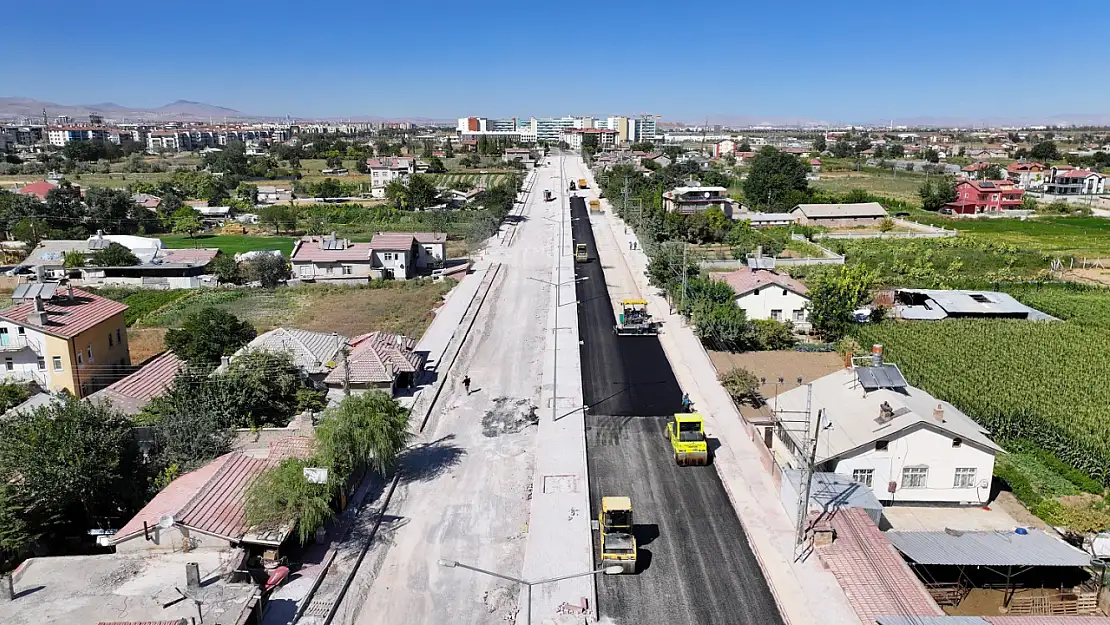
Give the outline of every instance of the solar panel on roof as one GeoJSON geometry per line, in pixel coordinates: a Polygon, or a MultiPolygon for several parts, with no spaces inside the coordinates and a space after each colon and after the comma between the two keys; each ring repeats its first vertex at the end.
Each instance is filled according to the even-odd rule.
{"type": "Polygon", "coordinates": [[[103,249],[107,248],[110,243],[111,242],[102,238],[90,238],[87,244],[90,250],[96,250],[103,249]]]}
{"type": "Polygon", "coordinates": [[[59,287],[59,283],[30,283],[17,286],[12,295],[12,300],[30,300],[39,297],[45,300],[51,299],[54,295],[59,287]]]}
{"type": "Polygon", "coordinates": [[[327,238],[323,240],[323,249],[328,250],[342,250],[346,248],[345,240],[339,239],[327,239],[327,238]]]}
{"type": "Polygon", "coordinates": [[[860,367],[856,368],[857,378],[866,391],[884,388],[891,389],[901,389],[909,385],[896,365],[888,364],[878,366],[860,367]]]}
{"type": "Polygon", "coordinates": [[[988,181],[980,182],[980,186],[984,188],[994,188],[995,186],[993,182],[988,181]]]}

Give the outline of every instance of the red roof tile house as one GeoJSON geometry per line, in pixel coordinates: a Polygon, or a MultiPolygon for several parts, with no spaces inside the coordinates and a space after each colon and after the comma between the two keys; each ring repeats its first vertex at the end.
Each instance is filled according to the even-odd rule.
{"type": "Polygon", "coordinates": [[[351,350],[347,359],[350,369],[349,378],[344,365],[341,361],[325,378],[324,382],[330,389],[342,389],[349,382],[350,388],[360,390],[376,389],[392,394],[396,388],[412,385],[423,368],[425,355],[415,351],[416,340],[405,336],[383,332],[373,332],[350,339],[351,350]]]}
{"type": "Polygon", "coordinates": [[[968,179],[975,180],[979,179],[983,176],[983,172],[996,164],[984,161],[979,161],[970,164],[962,168],[961,170],[968,179]]]}
{"type": "Polygon", "coordinates": [[[90,395],[89,401],[109,403],[117,411],[130,415],[138,414],[152,399],[159,396],[169,388],[177,374],[181,371],[185,363],[171,351],[167,351],[152,359],[135,372],[90,395]]]}
{"type": "Polygon", "coordinates": [[[1067,166],[1053,166],[1050,170],[1045,182],[1045,193],[1056,195],[1088,195],[1105,193],[1105,176],[1099,173],[1067,166]]]}
{"type": "Polygon", "coordinates": [[[57,188],[58,185],[45,181],[38,181],[22,187],[17,190],[17,193],[24,195],[32,195],[36,197],[40,200],[45,201],[47,195],[50,190],[57,188]]]}
{"type": "Polygon", "coordinates": [[[808,329],[808,290],[804,285],[787,275],[779,273],[771,269],[761,269],[750,267],[726,273],[711,273],[710,278],[724,282],[730,285],[736,293],[736,305],[744,310],[748,319],[771,319],[782,322],[790,321],[800,329],[808,329]]]}
{"type": "Polygon", "coordinates": [[[1046,176],[1046,168],[1042,163],[1036,162],[1015,162],[1006,167],[1006,173],[1009,180],[1014,183],[1017,188],[1022,189],[1032,189],[1042,187],[1046,176]]]}
{"type": "Polygon", "coordinates": [[[320,280],[370,278],[372,265],[371,246],[367,243],[355,243],[346,239],[338,238],[333,234],[325,236],[307,236],[296,242],[291,254],[290,260],[294,277],[304,280],[320,280]]]}
{"type": "Polygon", "coordinates": [[[964,215],[971,215],[985,213],[998,213],[1005,210],[1022,208],[1023,202],[1024,190],[1016,188],[1013,183],[1008,180],[988,181],[984,180],[960,181],[956,186],[957,199],[944,205],[955,214],[964,215]]]}
{"type": "Polygon", "coordinates": [[[117,548],[117,553],[141,551],[173,551],[207,549],[223,550],[243,542],[268,546],[280,546],[291,528],[263,537],[252,535],[246,519],[244,498],[247,488],[264,471],[277,465],[279,461],[276,457],[255,458],[236,451],[215,459],[197,470],[181,475],[160,492],[108,541],[117,548]]]}
{"type": "Polygon", "coordinates": [[[414,277],[418,271],[442,266],[445,260],[446,235],[442,233],[387,233],[379,232],[367,243],[357,243],[336,237],[334,233],[323,237],[315,236],[305,237],[296,243],[290,258],[294,276],[304,280],[328,280],[389,279],[406,280],[414,277]]]}

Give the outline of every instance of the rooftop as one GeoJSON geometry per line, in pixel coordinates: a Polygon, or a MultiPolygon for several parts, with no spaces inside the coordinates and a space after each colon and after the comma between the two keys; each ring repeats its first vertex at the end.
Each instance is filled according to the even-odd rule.
{"type": "Polygon", "coordinates": [[[355,262],[360,261],[369,262],[372,246],[368,243],[355,243],[347,240],[324,236],[307,236],[296,242],[290,258],[294,262],[337,262],[346,261],[355,262]]]}
{"type": "Polygon", "coordinates": [[[46,181],[38,181],[24,186],[18,189],[17,192],[24,195],[34,195],[38,197],[42,200],[45,200],[46,196],[50,190],[57,188],[57,185],[46,181]]]}
{"type": "MultiPolygon", "coordinates": [[[[395,373],[403,372],[415,372],[420,369],[422,356],[414,350],[416,343],[414,339],[401,335],[377,331],[353,338],[350,342],[353,348],[347,357],[350,367],[350,382],[355,383],[387,383],[393,381],[395,373]]],[[[325,378],[325,383],[340,384],[345,380],[343,363],[339,363],[325,378]]]]}
{"type": "MultiPolygon", "coordinates": [[[[922,390],[909,385],[899,388],[879,388],[866,392],[857,376],[857,368],[846,368],[812,381],[812,414],[824,411],[826,425],[818,442],[817,463],[840,457],[870,445],[881,439],[888,439],[901,432],[920,429],[929,429],[961,438],[965,442],[996,453],[1002,449],[989,438],[988,432],[950,404],[939,400],[922,390]],[[879,418],[884,404],[892,410],[889,418],[879,418]],[[942,412],[942,420],[933,417],[938,406],[942,412]]],[[[789,411],[805,411],[807,403],[807,387],[798,386],[777,396],[777,409],[789,411]]],[[[796,439],[801,440],[800,423],[785,428],[796,439]]]]}
{"type": "Polygon", "coordinates": [[[30,300],[21,302],[0,312],[0,317],[19,325],[39,329],[49,334],[66,338],[71,338],[127,310],[127,305],[95,295],[79,289],[72,289],[72,296],[66,291],[59,291],[51,298],[42,302],[46,315],[46,322],[42,324],[30,321],[28,317],[35,309],[35,300],[30,300]]]}
{"type": "Polygon", "coordinates": [[[187,553],[121,554],[32,558],[24,562],[14,575],[14,588],[20,598],[3,606],[4,625],[86,625],[116,622],[161,623],[178,619],[195,619],[198,614],[197,603],[182,600],[176,588],[186,589],[186,563],[199,563],[202,585],[200,589],[187,591],[200,600],[205,623],[235,624],[259,589],[252,584],[229,584],[220,579],[221,573],[232,565],[232,552],[199,550],[187,553]]]}
{"type": "Polygon", "coordinates": [[[725,273],[711,273],[710,278],[725,282],[730,285],[738,296],[743,296],[765,286],[777,285],[803,296],[807,294],[808,290],[804,285],[787,275],[765,269],[755,270],[748,268],[743,268],[725,273]]]}
{"type": "Polygon", "coordinates": [[[233,359],[246,351],[259,350],[291,354],[295,366],[309,374],[320,374],[329,372],[328,363],[334,363],[339,360],[339,348],[347,343],[347,337],[330,333],[315,332],[291,328],[277,328],[259,335],[234,355],[233,359]]]}
{"type": "Polygon", "coordinates": [[[184,362],[171,351],[167,351],[148,362],[135,372],[96,392],[89,396],[89,401],[108,401],[119,411],[132,415],[137,414],[154,398],[162,394],[172,383],[175,377],[184,365],[184,362]]]}
{"type": "Polygon", "coordinates": [[[894,312],[903,319],[924,320],[942,319],[948,317],[1007,317],[1043,321],[1058,320],[1053,317],[1019,302],[1009,294],[989,291],[913,289],[896,289],[894,312]]]}
{"type": "Polygon", "coordinates": [[[380,232],[374,235],[369,245],[371,249],[376,250],[397,251],[410,249],[412,247],[415,237],[413,233],[392,233],[380,232]]]}
{"type": "Polygon", "coordinates": [[[927,565],[986,566],[993,567],[1016,566],[1041,566],[1082,567],[1090,564],[1092,556],[1039,529],[1023,529],[1025,534],[1014,531],[888,531],[886,535],[895,548],[915,563],[927,565]]]}
{"type": "Polygon", "coordinates": [[[797,212],[809,218],[859,218],[884,217],[888,214],[881,204],[874,202],[866,202],[864,203],[829,204],[799,204],[790,212],[797,212]]]}

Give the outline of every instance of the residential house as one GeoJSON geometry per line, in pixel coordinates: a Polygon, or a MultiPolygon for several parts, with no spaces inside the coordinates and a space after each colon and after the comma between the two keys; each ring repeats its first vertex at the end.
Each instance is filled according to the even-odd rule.
{"type": "Polygon", "coordinates": [[[787,275],[774,270],[773,258],[757,257],[749,259],[749,266],[735,271],[724,273],[711,273],[710,278],[727,283],[736,292],[736,305],[744,311],[748,319],[770,319],[782,322],[792,322],[800,331],[809,329],[808,314],[808,289],[801,283],[787,275]]]}
{"type": "Polygon", "coordinates": [[[448,188],[441,191],[439,195],[439,200],[452,208],[461,208],[466,206],[478,196],[484,189],[480,188],[475,188],[468,191],[463,191],[448,188]]]}
{"type": "Polygon", "coordinates": [[[734,212],[733,219],[737,221],[747,221],[752,228],[769,227],[788,227],[795,223],[795,217],[788,213],[769,213],[752,211],[742,208],[742,210],[734,212]]]}
{"type": "Polygon", "coordinates": [[[28,184],[22,187],[18,188],[16,192],[23,195],[32,195],[36,197],[41,201],[45,201],[48,192],[58,187],[58,185],[44,180],[28,184]]]}
{"type": "Polygon", "coordinates": [[[1046,194],[1057,195],[1093,195],[1105,193],[1105,182],[1106,178],[1103,174],[1087,170],[1079,169],[1068,166],[1052,166],[1045,181],[1044,188],[1046,194]]]}
{"type": "Polygon", "coordinates": [[[996,165],[992,163],[984,161],[977,161],[966,166],[961,169],[962,172],[965,177],[971,180],[977,180],[985,176],[984,171],[996,165]]]}
{"type": "Polygon", "coordinates": [[[531,150],[524,148],[505,148],[501,159],[507,163],[515,161],[520,161],[527,168],[531,169],[535,163],[531,150]]]}
{"type": "MultiPolygon", "coordinates": [[[[937,503],[983,505],[990,497],[995,456],[1002,451],[985,430],[952,405],[937,399],[923,390],[909,385],[895,365],[882,363],[880,347],[874,361],[877,366],[846,368],[778,395],[775,401],[778,414],[819,415],[815,465],[818,471],[833,472],[852,479],[871,490],[886,505],[905,503],[937,503]]],[[[793,459],[792,466],[802,467],[809,452],[802,447],[815,426],[803,417],[798,421],[779,420],[774,426],[778,439],[771,444],[784,446],[793,459]]]]}
{"type": "Polygon", "coordinates": [[[376,277],[403,280],[413,278],[418,270],[425,270],[442,266],[446,258],[445,253],[446,235],[442,233],[396,233],[378,232],[372,239],[370,244],[376,277]]]}
{"type": "Polygon", "coordinates": [[[139,206],[147,209],[153,212],[159,208],[161,203],[161,198],[154,195],[143,193],[137,193],[132,195],[132,201],[139,206]]]}
{"type": "Polygon", "coordinates": [[[336,237],[335,233],[325,236],[307,236],[296,242],[290,257],[293,275],[303,280],[368,279],[372,276],[371,270],[373,263],[371,246],[367,243],[357,243],[336,237]]]}
{"type": "Polygon", "coordinates": [[[352,338],[349,343],[351,347],[346,359],[346,366],[341,359],[324,379],[325,386],[334,390],[342,390],[347,384],[354,390],[381,390],[392,395],[398,387],[408,387],[416,383],[423,368],[426,355],[415,351],[416,340],[405,336],[377,331],[352,338]]]}
{"type": "Polygon", "coordinates": [[[945,205],[952,213],[962,215],[970,215],[986,213],[997,213],[1002,211],[1022,208],[1025,190],[1014,187],[1013,181],[1005,180],[967,180],[957,183],[955,188],[957,196],[955,200],[945,205]]]}
{"type": "MultiPolygon", "coordinates": [[[[315,332],[291,328],[277,328],[259,335],[230,357],[231,362],[246,352],[257,351],[267,351],[273,353],[285,353],[290,355],[294,365],[314,382],[322,384],[327,375],[333,370],[342,359],[342,349],[348,345],[348,338],[334,333],[315,332]]],[[[226,365],[221,365],[220,371],[226,365]]]]}
{"type": "Polygon", "coordinates": [[[52,392],[66,390],[78,397],[84,397],[115,381],[130,363],[125,316],[127,305],[57,283],[39,282],[17,286],[12,296],[14,305],[0,312],[0,355],[4,360],[4,375],[9,378],[36,383],[44,390],[52,392]]]}
{"type": "Polygon", "coordinates": [[[899,318],[909,320],[936,320],[948,318],[996,318],[1019,319],[1042,321],[1054,321],[1056,318],[1019,302],[1012,296],[1005,293],[988,291],[912,289],[896,289],[893,294],[893,315],[899,318]]]}
{"type": "Polygon", "coordinates": [[[173,351],[166,351],[150,360],[136,371],[100,390],[89,395],[88,400],[93,402],[110,404],[113,409],[128,415],[137,415],[153,399],[164,393],[172,384],[175,377],[186,365],[173,351]]]}
{"type": "Polygon", "coordinates": [[[821,226],[832,228],[875,227],[889,215],[880,203],[873,202],[863,203],[831,204],[798,204],[790,213],[798,224],[821,226]]]}
{"type": "Polygon", "coordinates": [[[611,148],[616,145],[618,132],[615,130],[592,128],[567,128],[562,131],[561,137],[561,141],[566,142],[571,150],[581,150],[585,141],[585,136],[592,136],[596,137],[596,146],[600,149],[611,148]]]}
{"type": "Polygon", "coordinates": [[[1009,180],[1019,189],[1037,189],[1042,187],[1045,179],[1046,169],[1042,163],[1036,162],[1014,162],[1007,166],[1006,170],[1006,174],[1009,180]]]}
{"type": "Polygon", "coordinates": [[[258,195],[257,200],[259,204],[275,204],[292,201],[293,197],[292,189],[270,185],[260,185],[258,188],[258,195]]]}
{"type": "Polygon", "coordinates": [[[85,286],[119,285],[168,288],[199,288],[199,277],[207,273],[209,264],[221,251],[215,248],[165,249],[160,239],[127,235],[107,235],[99,232],[85,240],[42,240],[11,273],[33,272],[40,280],[48,278],[72,278],[85,286]],[[98,250],[106,248],[110,243],[117,243],[129,249],[140,262],[134,266],[108,267],[87,265],[79,267],[65,267],[66,253],[76,252],[82,255],[87,264],[98,250]]]}
{"type": "Polygon", "coordinates": [[[714,144],[713,149],[713,157],[718,158],[735,153],[738,145],[733,139],[725,139],[714,144]]]}
{"type": "Polygon", "coordinates": [[[1004,159],[1008,157],[1007,151],[1000,146],[989,146],[985,148],[967,150],[966,156],[970,158],[979,160],[998,159],[1004,159]]]}
{"type": "Polygon", "coordinates": [[[379,194],[384,198],[384,189],[392,180],[399,179],[403,182],[407,183],[411,175],[415,174],[415,159],[410,157],[382,157],[367,159],[366,163],[371,177],[371,190],[377,189],[379,194]]]}
{"type": "Polygon", "coordinates": [[[663,193],[663,205],[665,210],[669,212],[678,212],[684,214],[691,214],[704,211],[714,207],[721,209],[727,217],[731,218],[733,213],[733,200],[728,196],[726,187],[708,186],[687,186],[676,188],[663,193]]]}

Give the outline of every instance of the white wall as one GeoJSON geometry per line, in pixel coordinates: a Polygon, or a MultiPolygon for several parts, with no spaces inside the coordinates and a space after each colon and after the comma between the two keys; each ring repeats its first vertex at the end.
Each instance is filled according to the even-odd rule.
{"type": "Polygon", "coordinates": [[[397,251],[385,251],[373,250],[374,259],[373,264],[375,268],[380,268],[384,270],[393,269],[393,279],[400,280],[405,280],[412,269],[408,253],[397,251]]]}
{"type": "Polygon", "coordinates": [[[416,261],[417,267],[424,268],[435,264],[442,263],[445,259],[445,245],[441,243],[418,243],[420,250],[420,254],[416,261]]]}
{"type": "Polygon", "coordinates": [[[25,329],[26,335],[18,334],[20,326],[7,322],[0,322],[0,328],[7,329],[7,348],[0,353],[0,380],[36,381],[48,388],[51,384],[50,373],[51,366],[50,357],[46,353],[44,337],[42,333],[32,329],[25,329]],[[38,366],[38,357],[43,356],[45,368],[40,370],[38,366]],[[8,370],[8,359],[11,359],[12,370],[8,370]]]}
{"type": "Polygon", "coordinates": [[[965,442],[959,447],[953,448],[953,437],[923,427],[890,439],[887,451],[875,451],[873,444],[857,455],[837,462],[834,472],[852,479],[855,469],[873,469],[872,489],[876,497],[885,503],[892,499],[891,494],[887,490],[889,481],[897,482],[897,489],[893,496],[894,504],[913,502],[939,502],[969,504],[985,503],[989,498],[991,478],[994,464],[994,454],[986,452],[965,442]],[[902,488],[902,469],[916,466],[928,467],[926,488],[902,488]],[[976,475],[973,488],[953,489],[956,468],[976,468],[976,475]],[[987,486],[979,487],[983,482],[987,486]]]}
{"type": "Polygon", "coordinates": [[[367,277],[371,275],[371,267],[369,262],[307,262],[301,262],[293,261],[292,266],[292,273],[295,278],[306,279],[333,279],[367,277]],[[344,273],[343,267],[350,267],[350,273],[344,273]]]}
{"type": "Polygon", "coordinates": [[[737,299],[737,305],[744,310],[749,319],[772,319],[772,310],[782,310],[781,321],[794,321],[793,311],[802,310],[803,320],[808,320],[808,313],[806,309],[809,299],[776,285],[767,286],[760,287],[758,294],[750,293],[737,299]]]}

